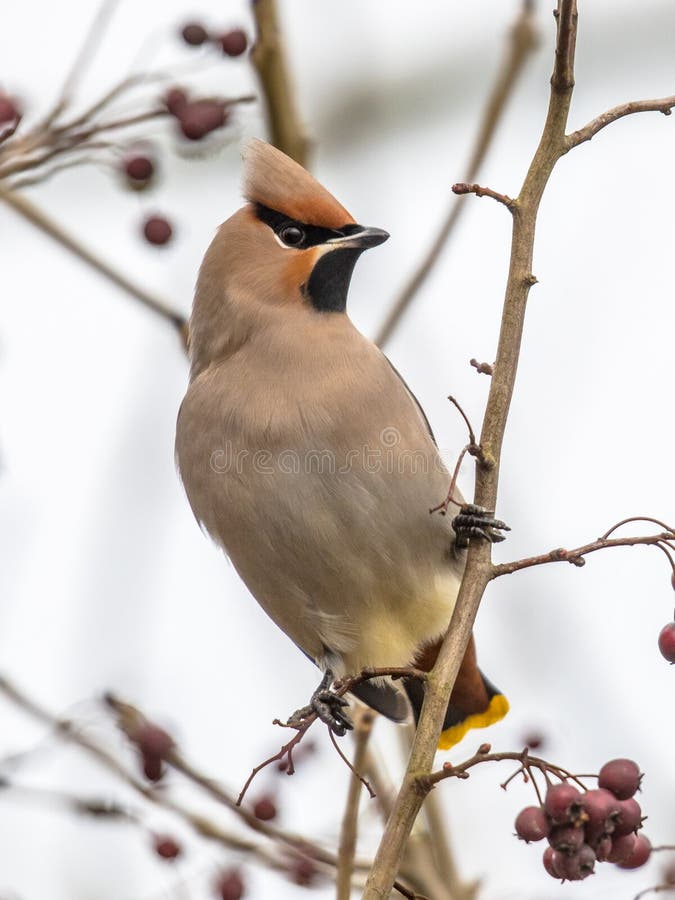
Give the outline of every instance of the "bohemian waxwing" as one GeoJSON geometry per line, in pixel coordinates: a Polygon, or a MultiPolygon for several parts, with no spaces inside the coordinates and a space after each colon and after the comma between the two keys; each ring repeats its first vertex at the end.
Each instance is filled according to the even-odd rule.
{"type": "MultiPolygon", "coordinates": [[[[356,330],[345,310],[352,270],[361,252],[388,239],[386,231],[359,226],[341,204],[303,168],[269,144],[254,139],[245,150],[245,205],[221,225],[201,264],[190,323],[190,383],[178,417],[175,455],[195,518],[228,555],[245,584],[270,617],[325,674],[323,688],[335,677],[359,673],[364,667],[432,667],[452,613],[462,574],[465,554],[456,544],[451,518],[428,512],[446,497],[450,480],[424,413],[403,380],[375,344],[356,330]]],[[[451,696],[439,748],[450,748],[470,728],[486,726],[501,719],[509,709],[506,699],[479,671],[472,639],[451,696]]],[[[352,693],[389,718],[398,721],[420,713],[424,690],[418,680],[363,681],[352,693]]],[[[351,725],[337,702],[319,710],[339,734],[351,725]]],[[[497,539],[494,520],[484,534],[497,539]]]]}

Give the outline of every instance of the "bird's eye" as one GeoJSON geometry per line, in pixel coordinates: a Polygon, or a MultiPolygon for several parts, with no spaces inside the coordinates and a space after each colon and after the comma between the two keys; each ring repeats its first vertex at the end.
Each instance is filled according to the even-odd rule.
{"type": "Polygon", "coordinates": [[[304,231],[299,227],[295,225],[285,225],[279,232],[279,238],[287,245],[292,247],[301,244],[305,236],[304,231]]]}

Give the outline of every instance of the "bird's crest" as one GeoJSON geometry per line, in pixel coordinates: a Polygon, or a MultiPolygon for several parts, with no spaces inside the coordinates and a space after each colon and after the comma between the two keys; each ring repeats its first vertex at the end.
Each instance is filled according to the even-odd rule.
{"type": "Polygon", "coordinates": [[[264,141],[254,139],[249,142],[244,151],[244,194],[248,201],[261,204],[302,223],[336,229],[355,221],[347,211],[329,192],[300,165],[282,152],[264,141]]]}

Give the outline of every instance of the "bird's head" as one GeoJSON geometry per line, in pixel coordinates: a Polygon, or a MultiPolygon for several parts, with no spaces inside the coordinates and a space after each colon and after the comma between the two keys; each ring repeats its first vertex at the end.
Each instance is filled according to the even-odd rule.
{"type": "MultiPolygon", "coordinates": [[[[319,316],[344,313],[351,276],[357,259],[364,250],[384,242],[390,236],[382,229],[360,226],[341,204],[301,166],[271,145],[259,140],[252,140],[244,152],[244,192],[247,204],[221,225],[205,257],[199,274],[190,328],[192,355],[214,358],[235,348],[253,328],[289,314],[319,316]]],[[[199,368],[211,361],[203,358],[199,368]]]]}

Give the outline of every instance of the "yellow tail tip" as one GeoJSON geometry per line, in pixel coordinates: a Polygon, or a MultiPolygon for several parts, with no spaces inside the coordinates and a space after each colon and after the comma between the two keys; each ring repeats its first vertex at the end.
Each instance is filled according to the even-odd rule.
{"type": "Polygon", "coordinates": [[[496,723],[506,716],[509,710],[509,702],[503,694],[496,694],[491,698],[487,709],[480,713],[470,715],[465,719],[445,730],[441,734],[438,745],[438,750],[447,750],[459,743],[469,730],[476,728],[484,728],[496,723]]]}

